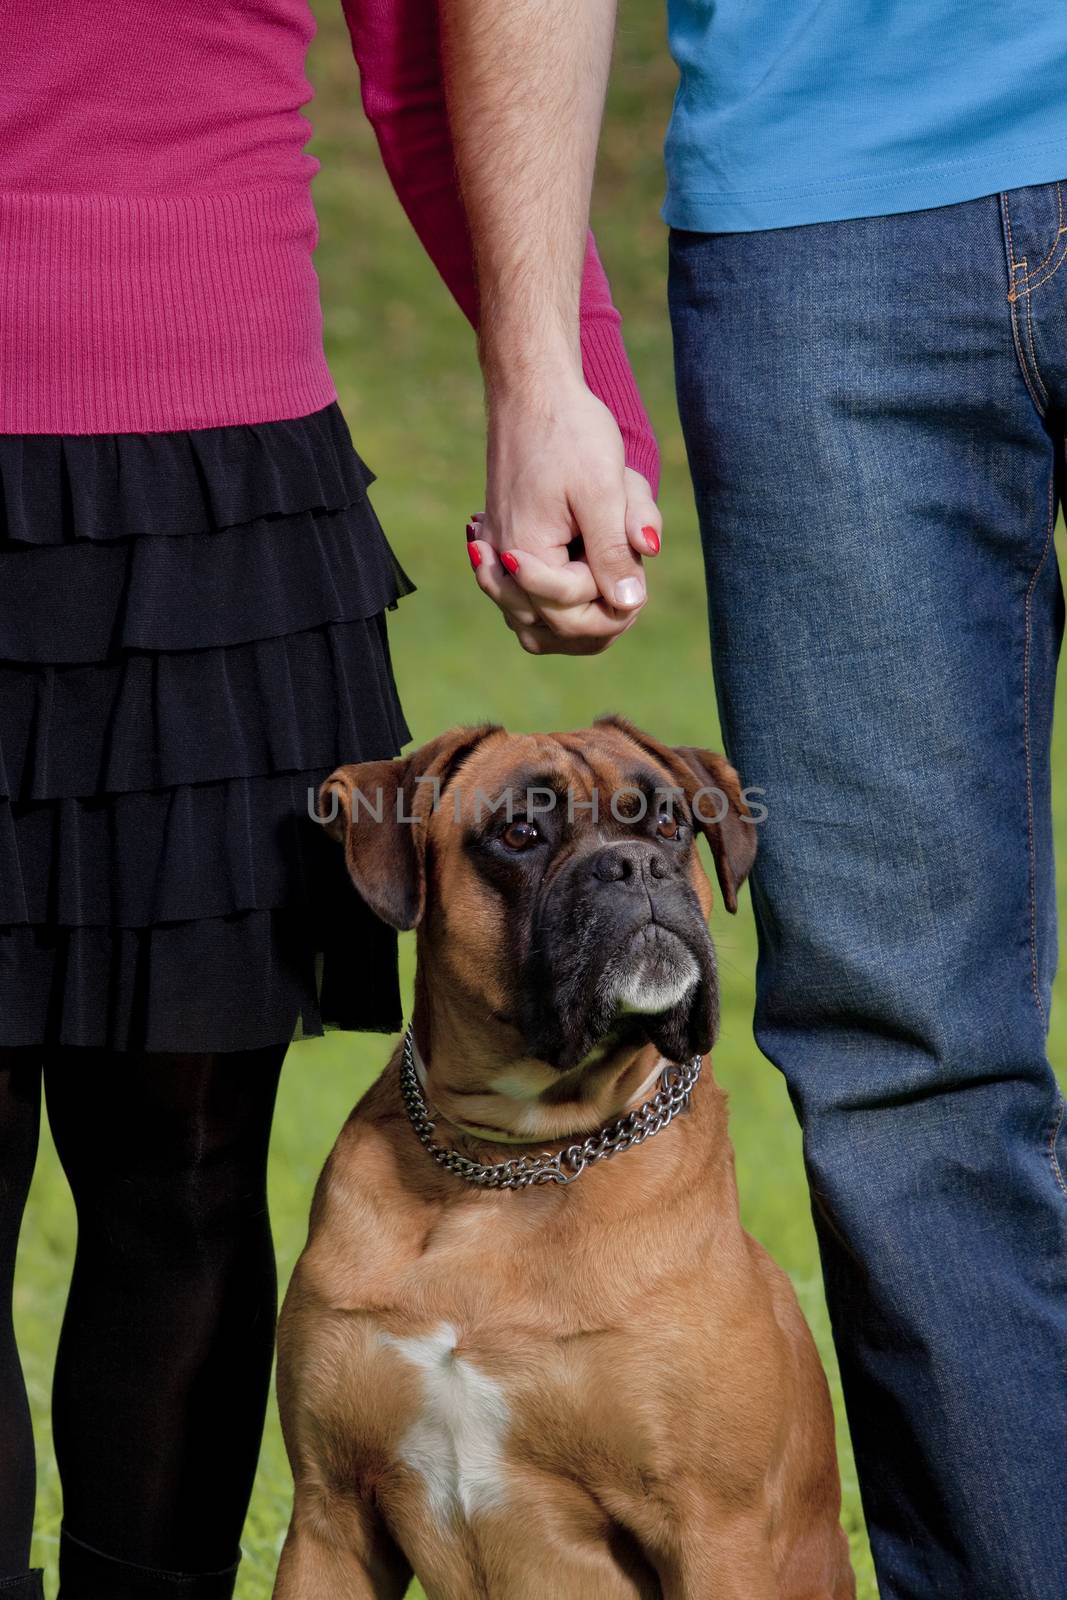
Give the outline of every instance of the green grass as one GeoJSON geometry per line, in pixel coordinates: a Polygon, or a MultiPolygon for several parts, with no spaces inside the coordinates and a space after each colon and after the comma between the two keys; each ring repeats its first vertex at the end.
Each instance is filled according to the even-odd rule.
{"type": "MultiPolygon", "coordinates": [[[[661,138],[674,82],[664,43],[663,7],[644,0],[626,2],[597,196],[596,228],[626,322],[629,345],[658,428],[664,453],[665,555],[651,572],[651,603],[640,624],[602,659],[576,662],[524,657],[471,580],[462,527],[482,496],[482,397],[469,331],[419,251],[379,169],[373,142],[361,118],[355,72],[337,5],[330,1],[311,60],[318,91],[316,150],[325,165],[315,187],[323,230],[319,257],[331,361],[356,442],[379,475],[375,504],[420,592],[401,607],[392,634],[400,688],[417,741],[456,721],[494,718],[517,728],[581,726],[600,710],[616,707],[668,740],[716,743],[717,729],[709,672],[698,538],[673,400],[665,294],[665,234],[658,218],[661,138]]],[[[798,1133],[781,1079],[757,1052],[751,1037],[754,935],[747,902],[736,920],[716,925],[723,981],[723,1028],[715,1069],[729,1092],[745,1222],[791,1274],[839,1396],[801,1164],[798,1133]]],[[[388,1055],[382,1039],[340,1035],[294,1046],[283,1074],[271,1173],[273,1215],[283,1284],[301,1247],[313,1182],[347,1110],[388,1055]]],[[[26,1219],[17,1292],[17,1319],[37,1425],[40,1492],[34,1558],[53,1569],[60,1514],[59,1488],[50,1449],[47,1394],[73,1244],[72,1212],[51,1145],[45,1142],[26,1219]]],[[[238,1600],[266,1600],[287,1521],[291,1483],[272,1410],[246,1533],[238,1600]]],[[[840,1428],[845,1510],[863,1600],[876,1596],[846,1431],[840,1428]]],[[[1053,1022],[1053,1058],[1062,1054],[1063,1023],[1053,1022]]]]}

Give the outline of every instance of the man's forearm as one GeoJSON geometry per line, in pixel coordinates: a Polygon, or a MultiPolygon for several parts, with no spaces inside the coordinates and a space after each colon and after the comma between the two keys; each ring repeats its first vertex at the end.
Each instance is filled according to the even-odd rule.
{"type": "Polygon", "coordinates": [[[570,373],[580,380],[579,303],[590,196],[615,23],[615,0],[440,0],[450,114],[458,169],[473,240],[482,308],[481,337],[483,362],[490,386],[537,388],[570,373]]]}
{"type": "Polygon", "coordinates": [[[580,338],[580,293],[595,159],[613,39],[616,0],[439,0],[451,131],[476,264],[480,305],[480,344],[488,398],[486,513],[474,544],[479,585],[499,604],[526,650],[594,654],[633,622],[646,596],[639,556],[652,547],[636,524],[655,514],[643,485],[632,510],[622,438],[613,416],[584,384],[580,338]]]}

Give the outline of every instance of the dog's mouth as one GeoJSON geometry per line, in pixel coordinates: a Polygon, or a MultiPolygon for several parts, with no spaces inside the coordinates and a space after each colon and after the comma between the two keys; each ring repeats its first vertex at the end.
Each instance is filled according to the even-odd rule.
{"type": "Polygon", "coordinates": [[[697,959],[683,938],[671,928],[653,920],[634,930],[621,946],[602,974],[604,1005],[614,1003],[617,1016],[656,1016],[682,1004],[699,983],[701,974],[697,959]]]}
{"type": "Polygon", "coordinates": [[[714,951],[703,921],[681,928],[654,915],[622,931],[617,926],[587,929],[581,945],[587,955],[575,954],[551,971],[530,972],[523,986],[525,1014],[522,1027],[531,1054],[566,1072],[607,1045],[651,1042],[667,1060],[680,1062],[710,1050],[718,1025],[718,990],[714,951]]]}
{"type": "Polygon", "coordinates": [[[713,947],[703,924],[684,933],[653,918],[619,942],[601,972],[601,991],[605,1010],[613,1007],[613,1029],[622,1037],[629,1035],[651,1042],[667,1059],[680,1061],[709,1050],[717,1027],[718,1001],[713,947]]]}

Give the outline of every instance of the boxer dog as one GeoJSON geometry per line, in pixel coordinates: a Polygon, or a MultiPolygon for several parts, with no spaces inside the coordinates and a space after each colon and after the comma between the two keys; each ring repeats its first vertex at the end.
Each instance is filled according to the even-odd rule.
{"type": "Polygon", "coordinates": [[[454,730],[403,759],[339,768],[321,797],[359,892],[385,922],[418,932],[413,1030],[345,1124],[315,1190],[308,1240],[287,1293],[279,1327],[278,1396],[296,1493],[274,1600],[401,1600],[414,1572],[431,1600],[843,1600],[855,1594],[843,1531],[830,1397],[813,1342],[786,1277],[741,1227],[724,1099],[706,1060],[719,1020],[715,960],[706,925],[713,895],[694,838],[706,836],[726,909],[733,911],[757,838],[734,769],[710,751],[668,748],[615,717],[578,733],[515,737],[496,727],[454,730]]]}

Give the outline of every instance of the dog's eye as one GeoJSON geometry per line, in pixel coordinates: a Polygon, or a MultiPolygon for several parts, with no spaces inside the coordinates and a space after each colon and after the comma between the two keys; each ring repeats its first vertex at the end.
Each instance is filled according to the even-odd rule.
{"type": "Polygon", "coordinates": [[[660,812],[657,822],[657,833],[661,838],[672,840],[678,837],[680,830],[679,822],[671,810],[665,809],[660,812]]]}
{"type": "Polygon", "coordinates": [[[541,837],[540,831],[535,824],[524,819],[517,819],[508,826],[501,835],[502,840],[509,849],[516,851],[523,851],[538,843],[541,837]]]}

